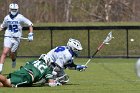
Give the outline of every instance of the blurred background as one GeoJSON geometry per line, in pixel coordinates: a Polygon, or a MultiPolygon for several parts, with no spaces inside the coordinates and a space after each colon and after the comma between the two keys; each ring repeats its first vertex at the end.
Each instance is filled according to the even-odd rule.
{"type": "Polygon", "coordinates": [[[139,11],[140,5],[139,7],[140,0],[0,0],[0,21],[2,21],[5,15],[8,13],[9,9],[8,7],[11,2],[14,2],[18,4],[20,8],[20,13],[24,15],[30,19],[35,23],[54,22],[112,22],[129,21],[133,22],[132,21],[136,22],[140,21],[140,9],[139,11]]]}
{"type": "MultiPolygon", "coordinates": [[[[39,28],[34,29],[34,41],[32,42],[27,42],[26,40],[22,40],[22,42],[18,51],[18,56],[38,56],[43,53],[46,53],[51,49],[57,46],[62,45],[66,45],[67,42],[69,38],[74,38],[79,40],[82,44],[84,49],[81,53],[81,57],[90,57],[96,50],[98,46],[104,39],[109,32],[112,31],[115,38],[111,41],[111,44],[106,46],[98,53],[96,57],[123,57],[127,58],[132,57],[139,57],[140,53],[139,47],[140,48],[139,38],[140,34],[139,28],[140,22],[139,24],[140,18],[140,9],[139,3],[140,5],[140,0],[0,0],[0,22],[1,24],[4,18],[8,13],[9,11],[9,4],[14,2],[18,4],[20,13],[22,14],[33,22],[35,28],[36,27],[46,27],[43,31],[39,28]],[[129,28],[121,29],[102,29],[102,26],[105,26],[106,28],[110,28],[110,26],[118,26],[122,26],[126,26],[129,28]],[[95,29],[88,29],[96,26],[100,28],[99,30],[95,29]],[[87,29],[79,29],[79,27],[87,27],[87,29]],[[71,30],[66,30],[67,26],[71,28],[71,30]],[[59,27],[64,30],[57,29],[54,27],[59,27]],[[75,27],[77,28],[77,30],[72,28],[75,27]],[[133,27],[135,29],[130,29],[133,27]],[[52,27],[51,29],[49,28],[52,27]]],[[[4,32],[1,32],[0,35],[0,52],[2,52],[3,42],[3,36],[4,32]]],[[[27,37],[28,31],[29,30],[23,30],[24,37],[27,37]]]]}

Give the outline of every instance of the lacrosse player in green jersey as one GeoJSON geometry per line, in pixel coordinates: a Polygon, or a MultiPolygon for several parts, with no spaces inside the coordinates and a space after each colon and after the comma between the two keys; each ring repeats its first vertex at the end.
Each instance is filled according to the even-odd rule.
{"type": "Polygon", "coordinates": [[[52,79],[53,77],[53,70],[51,66],[49,65],[51,64],[48,58],[46,61],[45,56],[47,55],[42,54],[38,60],[32,61],[26,63],[25,66],[21,66],[20,69],[19,69],[16,71],[12,73],[11,73],[6,77],[2,75],[0,75],[0,87],[24,87],[24,86],[28,87],[34,85],[32,84],[39,81],[43,78],[44,78],[48,81],[48,85],[51,86],[56,86],[60,84],[56,81],[52,79]]]}

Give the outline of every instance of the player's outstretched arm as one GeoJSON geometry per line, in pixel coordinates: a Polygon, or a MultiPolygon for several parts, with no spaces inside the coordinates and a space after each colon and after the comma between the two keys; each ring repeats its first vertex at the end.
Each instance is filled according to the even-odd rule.
{"type": "Polygon", "coordinates": [[[85,69],[88,67],[84,65],[77,65],[72,62],[72,63],[66,66],[67,67],[72,70],[85,71],[85,69]]]}

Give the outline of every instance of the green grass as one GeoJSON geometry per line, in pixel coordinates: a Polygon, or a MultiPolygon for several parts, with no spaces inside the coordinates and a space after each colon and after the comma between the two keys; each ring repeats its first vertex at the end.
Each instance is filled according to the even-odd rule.
{"type": "MultiPolygon", "coordinates": [[[[86,71],[82,72],[70,70],[66,70],[66,73],[70,76],[70,80],[68,84],[63,86],[53,87],[43,86],[45,87],[37,87],[19,88],[0,88],[0,93],[139,93],[140,89],[140,82],[139,78],[136,77],[135,71],[134,69],[135,63],[137,59],[123,59],[119,58],[121,59],[97,59],[91,60],[91,61],[88,65],[88,69],[87,67],[86,71]]],[[[18,61],[17,66],[15,69],[11,69],[11,63],[9,59],[6,60],[4,67],[3,74],[11,72],[17,69],[27,61],[33,59],[25,58],[18,58],[17,61],[18,61]]],[[[85,64],[85,62],[89,59],[81,59],[77,58],[79,59],[75,59],[75,63],[78,64],[85,64]]]]}

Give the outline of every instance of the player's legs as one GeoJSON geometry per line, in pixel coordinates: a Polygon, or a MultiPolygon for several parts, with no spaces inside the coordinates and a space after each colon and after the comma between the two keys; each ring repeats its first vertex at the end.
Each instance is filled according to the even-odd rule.
{"type": "Polygon", "coordinates": [[[14,71],[16,72],[11,73],[7,76],[8,80],[9,78],[13,87],[26,87],[31,86],[33,81],[32,82],[32,77],[27,70],[26,70],[22,67],[21,66],[20,70],[14,71]]]}
{"type": "Polygon", "coordinates": [[[0,74],[2,71],[3,65],[5,61],[5,59],[7,55],[10,50],[10,48],[6,47],[5,46],[1,55],[0,62],[0,74]]]}
{"type": "Polygon", "coordinates": [[[7,55],[10,50],[12,44],[10,38],[9,37],[5,37],[4,40],[4,47],[1,55],[0,62],[0,74],[2,71],[3,65],[5,61],[5,59],[7,55]]]}
{"type": "Polygon", "coordinates": [[[11,48],[5,47],[3,49],[2,55],[1,53],[0,64],[3,64],[7,55],[10,50],[10,49],[11,48]]]}
{"type": "Polygon", "coordinates": [[[0,87],[12,87],[10,80],[5,77],[6,76],[0,75],[0,87]]]}
{"type": "Polygon", "coordinates": [[[12,68],[15,68],[16,64],[16,55],[17,57],[16,52],[10,52],[10,57],[12,61],[12,68]]]}
{"type": "Polygon", "coordinates": [[[17,52],[16,52],[18,48],[20,43],[20,39],[18,38],[13,38],[12,41],[12,45],[10,53],[10,57],[12,61],[12,68],[15,68],[16,64],[16,60],[17,52]]]}

